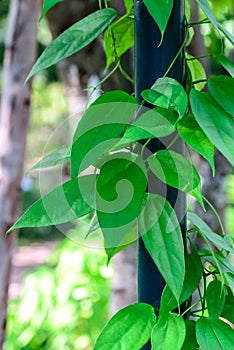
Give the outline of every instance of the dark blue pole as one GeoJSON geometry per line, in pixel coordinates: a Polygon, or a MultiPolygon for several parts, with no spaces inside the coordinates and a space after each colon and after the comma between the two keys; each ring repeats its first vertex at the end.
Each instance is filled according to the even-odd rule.
{"type": "MultiPolygon", "coordinates": [[[[178,52],[184,40],[185,33],[184,0],[174,0],[174,4],[171,16],[164,37],[162,45],[158,48],[161,38],[160,31],[152,17],[151,17],[142,1],[135,0],[135,79],[136,83],[135,90],[138,101],[142,101],[141,92],[146,89],[150,88],[157,78],[162,77],[168,68],[178,52]]],[[[165,283],[157,268],[151,258],[144,246],[142,239],[140,237],[138,248],[138,297],[139,301],[148,303],[159,309],[161,296],[165,283]]],[[[181,53],[168,74],[168,76],[174,78],[183,84],[185,81],[185,68],[184,49],[181,53]]],[[[185,212],[185,196],[174,189],[168,187],[167,194],[167,198],[173,207],[177,201],[177,207],[176,209],[178,217],[184,216],[180,214],[185,212]]],[[[163,147],[159,140],[154,140],[147,146],[151,152],[155,152],[163,147]]],[[[182,231],[185,232],[185,218],[181,222],[182,231]]],[[[182,144],[178,143],[176,149],[182,152],[182,144]]],[[[150,344],[148,344],[142,349],[146,350],[151,349],[150,344]]],[[[157,193],[157,187],[154,192],[157,193]]]]}

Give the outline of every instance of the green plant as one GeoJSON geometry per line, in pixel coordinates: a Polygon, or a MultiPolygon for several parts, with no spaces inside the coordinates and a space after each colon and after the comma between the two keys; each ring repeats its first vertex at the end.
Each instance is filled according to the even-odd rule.
{"type": "MultiPolygon", "coordinates": [[[[79,247],[69,239],[65,239],[63,242],[58,244],[50,256],[46,265],[40,266],[28,271],[24,277],[22,295],[19,300],[11,300],[9,306],[8,331],[5,345],[5,349],[10,350],[36,350],[40,349],[57,350],[88,350],[92,349],[95,339],[103,326],[108,316],[108,303],[110,291],[109,280],[111,270],[105,266],[105,256],[104,252],[99,252],[90,256],[89,250],[83,247],[79,247]]],[[[73,234],[77,233],[75,228],[73,234]]]]}
{"type": "MultiPolygon", "coordinates": [[[[91,218],[89,234],[100,226],[108,259],[137,239],[136,228],[137,224],[145,246],[166,282],[159,310],[155,310],[153,306],[142,303],[132,305],[120,311],[109,321],[96,341],[94,349],[140,349],[151,337],[152,349],[195,349],[199,347],[203,350],[233,348],[234,332],[227,322],[233,322],[234,286],[234,268],[228,259],[233,250],[232,238],[226,235],[215,209],[202,194],[200,176],[192,163],[182,155],[174,151],[172,147],[178,137],[206,159],[215,173],[214,154],[215,146],[233,166],[234,162],[233,117],[234,65],[223,54],[216,57],[231,76],[216,76],[206,79],[204,70],[195,57],[187,56],[188,69],[186,91],[179,82],[166,76],[175,60],[171,64],[164,76],[156,81],[151,88],[142,92],[143,100],[156,107],[150,110],[144,107],[144,101],[139,108],[137,100],[123,91],[112,91],[101,96],[86,110],[74,134],[72,145],[63,148],[42,159],[36,167],[45,167],[71,161],[71,179],[44,196],[27,210],[10,230],[23,227],[55,225],[83,217],[91,218]],[[164,196],[151,194],[148,176],[149,169],[164,183],[193,196],[205,211],[205,205],[209,205],[216,215],[223,232],[222,236],[216,235],[196,213],[188,211],[187,216],[190,224],[186,234],[186,244],[183,243],[180,225],[174,210],[164,196]],[[147,142],[153,138],[160,138],[165,145],[167,136],[174,135],[166,148],[153,154],[147,151],[147,142]],[[198,249],[193,238],[200,234],[207,249],[198,249]],[[83,176],[79,174],[91,165],[95,167],[94,173],[83,176]],[[196,290],[200,296],[194,303],[192,296],[196,290]],[[138,140],[148,140],[140,150],[138,140]],[[200,92],[207,82],[208,92],[200,92]]],[[[77,52],[88,44],[104,31],[105,49],[108,67],[114,61],[115,66],[105,79],[119,68],[128,81],[133,81],[122,68],[120,56],[133,45],[133,21],[132,0],[125,0],[127,13],[114,22],[117,16],[116,11],[108,7],[108,1],[104,1],[104,9],[101,0],[99,10],[69,28],[50,44],[36,62],[28,77],[77,52]]],[[[143,1],[160,29],[162,42],[174,1],[143,1]]],[[[208,23],[233,45],[234,38],[216,19],[207,0],[196,0],[206,17],[199,24],[208,23]]],[[[189,23],[189,2],[187,1],[187,23],[184,43],[180,50],[185,46],[192,27],[197,24],[189,23]]]]}

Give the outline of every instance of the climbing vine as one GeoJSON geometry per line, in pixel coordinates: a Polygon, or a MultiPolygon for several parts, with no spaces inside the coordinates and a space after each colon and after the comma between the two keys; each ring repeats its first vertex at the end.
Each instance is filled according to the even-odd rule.
{"type": "MultiPolygon", "coordinates": [[[[170,70],[179,54],[192,39],[193,26],[198,24],[190,23],[190,4],[186,0],[186,30],[183,45],[163,76],[141,94],[143,101],[139,104],[136,98],[122,91],[113,91],[103,94],[87,108],[74,133],[72,144],[65,146],[42,159],[34,168],[41,168],[70,162],[71,170],[70,180],[55,188],[32,205],[9,230],[27,227],[56,225],[80,218],[90,219],[91,233],[97,226],[101,228],[108,261],[118,252],[137,240],[139,231],[145,246],[163,277],[166,283],[162,296],[159,310],[145,303],[137,303],[120,310],[107,324],[96,341],[94,349],[139,349],[151,339],[152,349],[227,349],[233,348],[234,336],[230,323],[234,323],[234,268],[229,259],[233,251],[233,240],[225,232],[221,221],[218,217],[222,232],[221,236],[212,231],[202,219],[190,210],[186,211],[188,223],[185,242],[183,243],[180,220],[166,198],[167,185],[184,192],[199,202],[204,211],[207,204],[217,216],[215,208],[203,195],[199,173],[190,158],[176,152],[173,147],[178,138],[206,159],[215,175],[214,151],[216,147],[230,163],[234,166],[234,112],[233,108],[234,92],[234,65],[221,53],[215,56],[218,62],[229,72],[229,76],[218,75],[207,79],[201,63],[192,55],[186,54],[187,72],[186,88],[169,76],[170,70]],[[151,182],[148,176],[150,170],[164,189],[166,195],[151,193],[151,182]],[[148,141],[159,138],[166,148],[153,153],[147,149],[148,141]],[[205,248],[199,249],[196,244],[197,234],[203,239],[205,248]],[[95,170],[87,175],[80,174],[91,166],[95,170]],[[199,297],[193,298],[195,291],[199,297]],[[206,92],[201,91],[206,85],[206,92]],[[140,140],[145,140],[143,147],[140,140]]],[[[109,2],[99,0],[100,9],[70,27],[52,42],[37,60],[26,80],[38,72],[51,66],[81,50],[103,33],[107,70],[112,64],[112,70],[107,73],[106,79],[118,69],[127,80],[134,82],[121,65],[121,56],[134,45],[134,13],[132,0],[125,0],[126,14],[121,15],[109,6],[109,2]]],[[[155,21],[161,33],[161,46],[175,0],[143,0],[144,4],[155,21]]],[[[199,24],[209,23],[234,46],[234,38],[216,19],[207,0],[196,0],[205,17],[199,24]]],[[[45,0],[41,19],[50,8],[62,0],[45,0]]]]}

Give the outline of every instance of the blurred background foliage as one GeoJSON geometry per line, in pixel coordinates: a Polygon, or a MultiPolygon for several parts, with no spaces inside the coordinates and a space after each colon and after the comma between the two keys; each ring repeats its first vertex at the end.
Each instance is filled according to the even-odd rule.
{"type": "MultiPolygon", "coordinates": [[[[108,305],[110,293],[110,283],[111,269],[106,267],[106,256],[102,250],[89,250],[74,243],[66,238],[55,228],[40,228],[20,231],[18,245],[29,245],[33,242],[44,242],[48,240],[56,241],[56,248],[44,265],[27,271],[23,280],[22,295],[19,299],[9,300],[9,316],[7,337],[5,350],[36,350],[40,349],[53,350],[90,350],[96,337],[105,323],[108,316],[108,305]]],[[[32,115],[28,137],[26,171],[43,156],[44,149],[53,130],[68,117],[68,108],[61,84],[56,73],[56,69],[52,67],[45,72],[38,74],[33,85],[32,108],[32,115]]],[[[217,34],[208,24],[201,25],[201,32],[203,36],[206,50],[208,55],[224,52],[233,60],[233,53],[227,40],[217,34]]],[[[215,13],[220,22],[233,33],[234,22],[233,15],[234,5],[233,0],[214,0],[210,2],[215,13]]],[[[227,177],[226,188],[228,203],[226,215],[228,233],[234,237],[234,172],[227,177]]],[[[9,0],[0,0],[0,89],[2,82],[2,68],[4,49],[4,41],[7,23],[9,0]]],[[[25,190],[23,198],[23,210],[38,198],[40,194],[37,176],[30,173],[30,186],[25,190]]],[[[38,53],[40,54],[51,40],[51,35],[45,19],[39,24],[38,39],[38,53]]],[[[223,73],[222,68],[212,56],[208,60],[211,74],[223,73]]],[[[65,143],[67,143],[64,134],[60,134],[55,140],[54,149],[65,143]]],[[[205,17],[201,13],[201,18],[205,17]]]]}

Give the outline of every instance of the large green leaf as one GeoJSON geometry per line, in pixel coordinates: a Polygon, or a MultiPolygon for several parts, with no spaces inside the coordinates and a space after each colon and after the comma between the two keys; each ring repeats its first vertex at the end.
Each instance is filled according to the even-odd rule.
{"type": "Polygon", "coordinates": [[[178,118],[177,113],[171,110],[167,110],[162,108],[156,108],[151,110],[150,110],[140,116],[126,131],[123,137],[123,141],[125,140],[134,141],[138,141],[143,139],[154,138],[158,138],[167,136],[175,131],[174,123],[175,124],[178,118]]]}
{"type": "Polygon", "coordinates": [[[188,220],[193,223],[194,226],[203,234],[204,234],[207,239],[211,242],[219,249],[224,249],[228,251],[229,252],[233,252],[234,250],[233,246],[230,242],[219,235],[213,232],[209,227],[197,214],[188,211],[187,216],[188,220]]]}
{"type": "MultiPolygon", "coordinates": [[[[179,302],[180,305],[189,298],[194,292],[198,286],[201,279],[203,268],[199,255],[197,253],[185,254],[185,276],[182,290],[179,302]],[[196,266],[196,269],[193,267],[196,266]]],[[[167,313],[173,310],[178,307],[178,303],[167,285],[166,285],[163,291],[160,305],[160,309],[159,314],[162,315],[167,315],[167,313]]]]}
{"type": "MultiPolygon", "coordinates": [[[[190,71],[192,79],[192,82],[198,82],[196,81],[207,80],[206,79],[206,73],[202,65],[199,60],[195,59],[192,55],[187,54],[186,56],[187,62],[188,67],[190,71]]],[[[203,89],[206,83],[205,81],[204,82],[202,81],[202,82],[195,84],[195,88],[200,91],[201,90],[203,89]]]]}
{"type": "Polygon", "coordinates": [[[210,318],[202,317],[197,321],[196,326],[196,337],[201,349],[204,350],[209,350],[213,349],[218,350],[228,350],[233,349],[234,339],[234,332],[232,328],[227,324],[217,318],[210,318]]]}
{"type": "Polygon", "coordinates": [[[71,152],[71,146],[64,146],[54,151],[47,155],[43,158],[30,169],[31,170],[42,168],[54,167],[55,166],[66,163],[67,162],[70,160],[71,152]]]}
{"type": "Polygon", "coordinates": [[[102,97],[87,109],[78,125],[74,135],[71,156],[71,169],[72,177],[76,177],[78,173],[82,171],[92,164],[101,156],[111,148],[114,144],[119,142],[125,131],[138,105],[132,103],[132,97],[125,93],[117,91],[116,95],[117,101],[120,95],[125,98],[126,102],[115,102],[115,92],[103,94],[109,96],[110,95],[112,102],[108,103],[107,97],[102,97]],[[130,103],[127,103],[128,99],[130,103]]]}
{"type": "Polygon", "coordinates": [[[148,158],[148,162],[151,170],[160,180],[167,184],[190,194],[196,198],[203,207],[203,202],[202,198],[201,189],[200,178],[195,168],[185,157],[178,153],[173,151],[165,150],[161,150],[156,153],[148,158]]]}
{"type": "Polygon", "coordinates": [[[190,94],[190,100],[192,108],[193,113],[197,121],[202,129],[211,141],[228,160],[234,167],[234,140],[233,136],[234,130],[234,122],[231,116],[224,111],[215,101],[208,93],[202,93],[195,90],[192,90],[190,94]]]}
{"type": "Polygon", "coordinates": [[[195,328],[196,322],[191,320],[186,320],[186,337],[183,346],[181,350],[196,350],[200,347],[199,346],[196,339],[195,328]]]}
{"type": "Polygon", "coordinates": [[[186,93],[182,85],[174,79],[167,77],[165,78],[161,78],[157,79],[155,83],[152,85],[151,89],[144,90],[142,93],[142,97],[148,102],[154,105],[164,108],[170,108],[176,110],[179,114],[181,119],[186,111],[188,104],[188,98],[186,93]]]}
{"type": "Polygon", "coordinates": [[[142,348],[147,342],[150,338],[152,329],[156,321],[156,316],[155,316],[153,307],[147,304],[141,303],[128,306],[117,313],[112,318],[106,325],[97,339],[93,350],[117,350],[121,349],[126,350],[138,350],[142,348]]]}
{"type": "Polygon", "coordinates": [[[234,96],[234,78],[222,75],[221,75],[210,78],[208,81],[208,88],[210,93],[217,103],[223,108],[225,112],[229,114],[234,118],[234,110],[233,106],[234,96]]]}
{"type": "Polygon", "coordinates": [[[176,299],[178,302],[180,297],[183,286],[183,282],[185,274],[184,249],[183,244],[182,235],[178,221],[175,212],[166,199],[158,195],[154,195],[150,194],[142,214],[139,216],[139,227],[145,246],[176,299]]]}
{"type": "Polygon", "coordinates": [[[61,0],[44,0],[43,3],[43,8],[41,14],[39,18],[39,21],[43,18],[48,11],[49,10],[58,3],[63,1],[61,0]]]}
{"type": "MultiPolygon", "coordinates": [[[[147,178],[145,164],[142,158],[136,154],[123,152],[118,152],[105,159],[105,163],[101,167],[97,182],[97,213],[99,224],[103,232],[106,248],[116,248],[121,245],[127,244],[129,240],[133,241],[136,240],[136,235],[129,237],[129,232],[134,225],[143,205],[147,183],[147,178]]],[[[113,249],[109,250],[107,249],[107,253],[113,253],[113,249]]],[[[112,256],[108,256],[109,260],[112,256]]]]}
{"type": "Polygon", "coordinates": [[[218,318],[221,314],[224,307],[226,295],[225,297],[225,290],[221,282],[217,280],[214,280],[209,283],[206,293],[206,299],[209,316],[218,318]]]}
{"type": "Polygon", "coordinates": [[[170,17],[173,6],[174,0],[166,0],[168,1],[162,0],[153,1],[151,0],[143,0],[143,1],[149,12],[154,19],[158,26],[160,30],[162,35],[162,39],[168,23],[168,21],[170,17]]]}
{"type": "Polygon", "coordinates": [[[46,49],[38,59],[29,74],[27,80],[31,77],[36,73],[47,68],[72,55],[76,53],[92,42],[94,40],[103,32],[114,19],[117,13],[114,9],[108,8],[109,9],[104,9],[94,12],[78,22],[74,24],[57,37],[46,49]]]}
{"type": "Polygon", "coordinates": [[[188,115],[183,118],[178,122],[177,127],[178,132],[181,138],[191,147],[196,151],[202,155],[209,163],[212,169],[214,175],[215,171],[214,156],[214,145],[212,144],[195,119],[193,115],[188,115]]]}
{"type": "Polygon", "coordinates": [[[177,350],[181,350],[186,334],[186,327],[182,316],[175,314],[169,314],[166,322],[160,322],[160,318],[154,327],[152,331],[152,350],[165,350],[170,349],[177,350]]]}
{"type": "Polygon", "coordinates": [[[105,33],[104,38],[104,46],[106,57],[106,70],[110,65],[110,64],[117,60],[130,48],[134,45],[134,19],[127,17],[121,17],[118,21],[114,23],[109,27],[105,33]]]}
{"type": "Polygon", "coordinates": [[[232,77],[234,78],[234,65],[229,59],[222,55],[215,55],[215,56],[219,62],[232,77]]]}
{"type": "Polygon", "coordinates": [[[69,181],[58,187],[57,187],[34,203],[18,220],[9,230],[10,231],[24,227],[40,227],[60,224],[68,222],[85,215],[91,212],[95,205],[94,199],[95,195],[95,175],[87,175],[71,181],[69,181]],[[85,198],[84,200],[83,194],[85,194],[85,198]]]}

